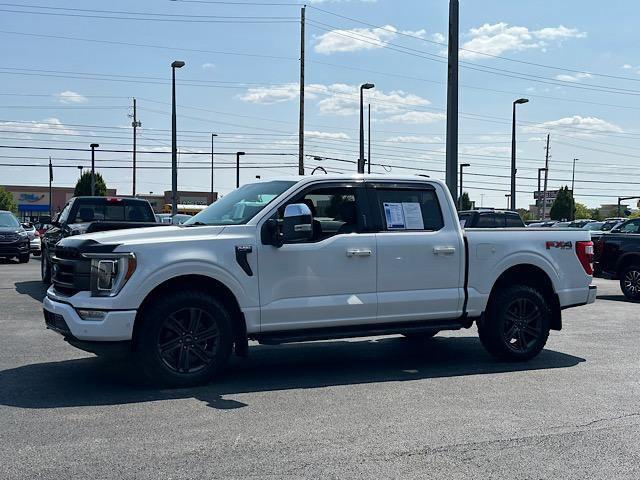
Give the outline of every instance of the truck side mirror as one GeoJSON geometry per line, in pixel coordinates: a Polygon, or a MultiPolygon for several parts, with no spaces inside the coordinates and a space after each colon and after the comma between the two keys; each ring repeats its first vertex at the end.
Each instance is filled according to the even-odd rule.
{"type": "Polygon", "coordinates": [[[313,235],[313,217],[310,209],[305,203],[291,204],[286,206],[284,213],[282,234],[284,243],[297,243],[311,240],[313,235]]]}

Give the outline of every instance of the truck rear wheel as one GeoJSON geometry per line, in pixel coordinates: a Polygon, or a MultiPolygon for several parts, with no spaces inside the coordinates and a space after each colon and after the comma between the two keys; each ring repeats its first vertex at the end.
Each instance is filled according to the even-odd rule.
{"type": "Polygon", "coordinates": [[[543,348],[548,338],[552,313],[550,306],[541,293],[536,289],[523,285],[514,285],[503,289],[496,293],[483,317],[478,324],[478,331],[481,342],[488,352],[499,359],[515,361],[524,361],[535,357],[543,348]]]}
{"type": "Polygon", "coordinates": [[[182,291],[157,299],[143,311],[137,335],[136,355],[145,377],[154,384],[175,387],[190,387],[208,382],[225,367],[232,349],[232,335],[231,316],[222,304],[204,292],[194,291],[182,291]]]}
{"type": "Polygon", "coordinates": [[[620,286],[623,293],[627,299],[636,302],[640,301],[640,265],[632,265],[625,268],[620,276],[620,286]]]}

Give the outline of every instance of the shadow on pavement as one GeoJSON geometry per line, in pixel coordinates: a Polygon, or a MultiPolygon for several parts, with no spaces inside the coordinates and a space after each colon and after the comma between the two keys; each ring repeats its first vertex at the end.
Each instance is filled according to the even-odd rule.
{"type": "Polygon", "coordinates": [[[597,296],[597,300],[618,301],[618,302],[633,303],[624,296],[625,295],[619,294],[621,295],[599,295],[597,296]]]}
{"type": "Polygon", "coordinates": [[[15,282],[15,286],[16,292],[20,294],[27,295],[40,302],[46,297],[47,286],[43,284],[41,280],[35,280],[32,281],[15,282]]]}
{"type": "Polygon", "coordinates": [[[73,360],[28,365],[0,372],[0,404],[25,408],[50,408],[125,404],[169,399],[196,398],[217,409],[241,408],[247,404],[223,397],[242,393],[315,388],[330,386],[413,380],[573,367],[585,359],[546,349],[537,358],[525,363],[508,363],[495,361],[485,353],[477,338],[465,337],[440,337],[421,343],[399,337],[374,339],[293,344],[281,346],[252,346],[249,359],[234,359],[226,374],[208,386],[186,389],[155,389],[141,386],[129,372],[134,371],[128,363],[93,357],[73,360]]]}

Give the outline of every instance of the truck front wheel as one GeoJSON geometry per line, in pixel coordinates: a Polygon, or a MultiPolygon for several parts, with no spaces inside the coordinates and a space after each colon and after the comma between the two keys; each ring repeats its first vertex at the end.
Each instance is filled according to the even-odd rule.
{"type": "Polygon", "coordinates": [[[225,367],[232,349],[232,335],[231,316],[222,304],[204,292],[194,291],[182,291],[158,298],[142,312],[137,335],[136,355],[143,372],[147,379],[155,384],[174,387],[190,387],[208,382],[225,367]]]}
{"type": "Polygon", "coordinates": [[[533,358],[543,349],[549,335],[552,312],[548,303],[538,290],[524,285],[514,285],[498,291],[491,300],[488,308],[483,317],[478,323],[478,331],[481,342],[488,352],[499,359],[517,361],[524,361],[533,358]]]}

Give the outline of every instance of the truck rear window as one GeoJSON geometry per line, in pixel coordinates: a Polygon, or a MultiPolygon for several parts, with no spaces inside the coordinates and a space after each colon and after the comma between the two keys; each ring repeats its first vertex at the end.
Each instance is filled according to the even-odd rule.
{"type": "Polygon", "coordinates": [[[81,201],[78,206],[73,223],[81,223],[97,221],[114,221],[137,222],[155,222],[155,217],[150,207],[141,202],[127,202],[126,200],[115,202],[109,202],[105,199],[103,200],[97,200],[81,201]]]}

